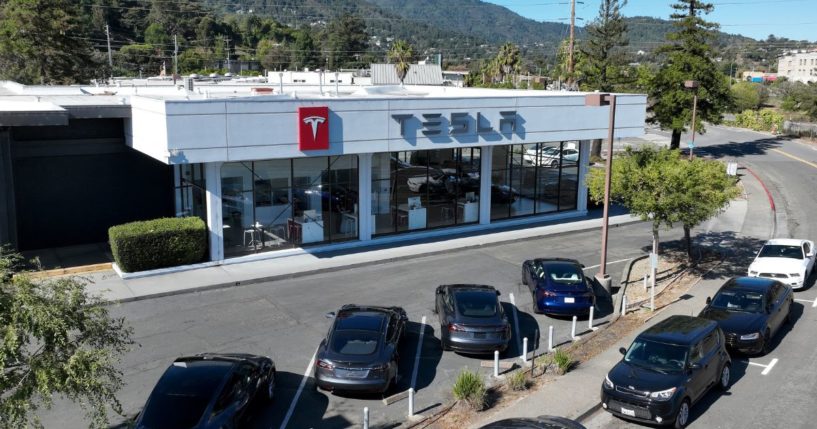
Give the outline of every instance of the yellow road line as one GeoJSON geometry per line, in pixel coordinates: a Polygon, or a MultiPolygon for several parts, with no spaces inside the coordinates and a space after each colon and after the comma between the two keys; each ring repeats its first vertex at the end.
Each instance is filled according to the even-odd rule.
{"type": "Polygon", "coordinates": [[[790,154],[781,150],[772,148],[771,150],[785,156],[795,160],[799,161],[812,167],[817,168],[817,163],[812,162],[801,158],[790,154]]]}

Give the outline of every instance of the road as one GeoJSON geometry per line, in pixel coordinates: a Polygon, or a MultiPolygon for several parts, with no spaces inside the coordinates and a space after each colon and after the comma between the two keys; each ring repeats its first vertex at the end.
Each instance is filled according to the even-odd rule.
{"type": "MultiPolygon", "coordinates": [[[[813,328],[817,322],[817,289],[813,286],[815,278],[813,274],[810,288],[796,293],[795,322],[790,330],[779,335],[775,347],[769,355],[755,358],[736,357],[733,373],[733,384],[727,395],[711,392],[693,408],[690,428],[813,428],[817,419],[814,399],[817,395],[817,375],[812,364],[817,360],[817,339],[813,328]]],[[[817,186],[817,147],[770,137],[764,134],[727,128],[709,126],[706,135],[696,137],[695,153],[708,155],[720,159],[737,160],[742,166],[747,166],[763,180],[773,196],[777,212],[777,237],[817,238],[817,225],[809,221],[817,210],[817,199],[812,195],[817,186]]],[[[640,426],[616,418],[605,412],[600,412],[584,423],[589,428],[635,428],[640,426]]]]}

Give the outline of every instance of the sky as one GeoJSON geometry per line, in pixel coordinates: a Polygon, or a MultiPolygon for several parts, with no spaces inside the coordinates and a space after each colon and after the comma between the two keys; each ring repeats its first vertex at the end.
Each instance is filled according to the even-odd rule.
{"type": "MultiPolygon", "coordinates": [[[[817,0],[709,0],[714,6],[714,11],[705,17],[709,21],[719,23],[723,32],[734,34],[739,34],[757,39],[765,39],[770,34],[796,40],[817,41],[817,0]]],[[[570,0],[484,0],[508,8],[524,17],[540,21],[569,22],[570,10],[570,0]]],[[[671,0],[629,0],[621,12],[626,16],[647,16],[668,19],[673,10],[669,5],[675,2],[671,0]]],[[[576,16],[585,20],[577,20],[577,25],[582,25],[594,19],[598,14],[599,0],[577,0],[576,16]]]]}

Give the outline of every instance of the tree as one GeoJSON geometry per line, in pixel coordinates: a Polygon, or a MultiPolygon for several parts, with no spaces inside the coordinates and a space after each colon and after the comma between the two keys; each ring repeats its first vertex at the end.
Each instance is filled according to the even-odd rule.
{"type": "MultiPolygon", "coordinates": [[[[578,84],[584,81],[584,74],[586,57],[583,55],[580,43],[576,43],[577,47],[574,52],[574,69],[571,75],[568,65],[569,59],[569,40],[563,40],[560,45],[556,59],[556,63],[551,72],[551,77],[555,80],[562,82],[572,82],[578,84]]],[[[571,86],[568,90],[576,89],[576,86],[571,86]]]]}
{"type": "MultiPolygon", "coordinates": [[[[292,56],[285,46],[270,40],[264,39],[259,42],[257,46],[257,56],[262,66],[268,70],[284,70],[288,68],[292,56]]],[[[300,67],[294,66],[296,70],[300,67]]]]}
{"type": "Polygon", "coordinates": [[[21,270],[22,257],[0,248],[0,365],[0,428],[18,428],[38,425],[37,417],[33,415],[39,406],[50,407],[54,395],[60,395],[79,404],[86,411],[92,427],[105,427],[108,419],[107,406],[121,414],[121,406],[114,393],[122,386],[121,372],[114,366],[132,343],[132,329],[126,326],[123,318],[111,318],[105,303],[87,294],[83,283],[74,278],[63,278],[35,281],[30,274],[21,270]]]}
{"type": "Polygon", "coordinates": [[[363,20],[355,15],[345,14],[340,17],[331,21],[327,27],[327,35],[326,51],[328,60],[326,65],[327,69],[334,70],[341,68],[357,68],[363,64],[357,59],[368,51],[368,35],[366,32],[366,26],[363,20]]]}
{"type": "Polygon", "coordinates": [[[649,94],[651,101],[649,122],[659,124],[662,129],[672,130],[670,149],[679,149],[681,135],[691,121],[693,97],[693,93],[685,89],[684,84],[685,80],[696,80],[699,84],[696,123],[695,129],[700,133],[705,133],[704,121],[715,124],[722,122],[722,113],[731,105],[728,78],[719,72],[712,59],[715,55],[710,44],[716,24],[704,21],[699,15],[713,11],[713,5],[698,0],[679,0],[671,6],[678,12],[671,15],[676,31],[667,35],[671,43],[660,48],[658,52],[665,56],[665,60],[653,79],[649,94]]]}
{"type": "Polygon", "coordinates": [[[320,61],[317,48],[307,26],[296,32],[291,55],[291,64],[294,69],[298,70],[304,68],[308,68],[313,69],[319,67],[320,61]]]}
{"type": "Polygon", "coordinates": [[[621,72],[620,68],[625,65],[625,58],[621,49],[629,44],[626,37],[627,26],[620,12],[621,8],[627,5],[627,0],[602,0],[599,9],[599,15],[591,24],[586,27],[587,37],[581,48],[582,55],[587,58],[584,64],[585,84],[589,89],[598,90],[602,92],[612,92],[621,72]]]}
{"type": "Polygon", "coordinates": [[[11,80],[26,84],[66,84],[85,82],[96,75],[102,75],[100,66],[93,54],[93,50],[77,2],[69,0],[8,0],[0,3],[0,79],[11,80]]]}
{"type": "Polygon", "coordinates": [[[389,61],[394,62],[396,72],[402,86],[402,84],[410,66],[411,60],[414,54],[412,47],[406,40],[396,40],[388,52],[389,61]]]}
{"type": "Polygon", "coordinates": [[[519,48],[512,43],[506,42],[501,46],[499,51],[494,60],[494,66],[501,82],[505,82],[507,75],[511,73],[517,73],[520,71],[521,61],[521,54],[519,48]]]}
{"type": "Polygon", "coordinates": [[[679,207],[680,221],[683,225],[686,246],[690,262],[694,262],[690,229],[719,214],[728,207],[730,201],[739,195],[740,191],[735,184],[735,180],[728,175],[723,163],[718,161],[696,158],[691,161],[680,160],[682,168],[679,172],[681,174],[679,184],[679,207]]]}
{"type": "Polygon", "coordinates": [[[737,112],[742,112],[746,110],[758,110],[768,99],[768,91],[763,85],[749,82],[741,81],[731,86],[731,94],[733,98],[733,107],[732,111],[737,112]]]}

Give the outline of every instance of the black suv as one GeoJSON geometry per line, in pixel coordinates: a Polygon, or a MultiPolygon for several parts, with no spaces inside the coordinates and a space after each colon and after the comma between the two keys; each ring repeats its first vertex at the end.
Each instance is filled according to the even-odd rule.
{"type": "Polygon", "coordinates": [[[628,349],[620,348],[624,357],[607,375],[602,385],[601,396],[603,408],[615,415],[627,419],[653,424],[672,425],[676,428],[683,428],[689,420],[691,406],[703,397],[713,385],[725,391],[729,388],[731,361],[726,349],[724,334],[715,322],[703,318],[676,315],[670,317],[639,334],[628,349]]]}
{"type": "Polygon", "coordinates": [[[258,397],[271,401],[275,388],[275,366],[271,358],[246,354],[203,354],[194,356],[177,358],[164,373],[155,386],[135,424],[136,429],[217,428],[227,428],[240,427],[251,402],[258,397]]]}

